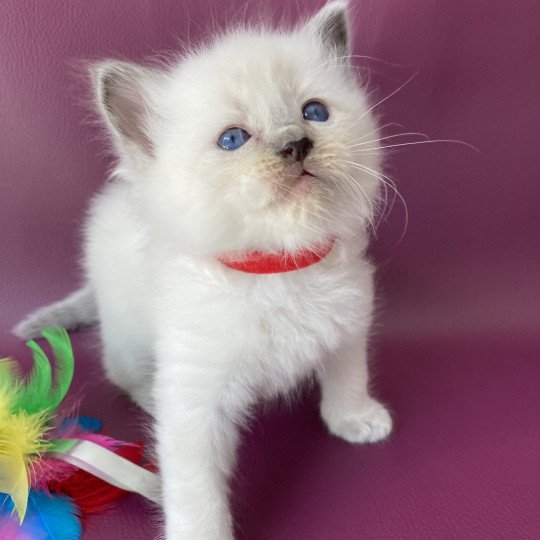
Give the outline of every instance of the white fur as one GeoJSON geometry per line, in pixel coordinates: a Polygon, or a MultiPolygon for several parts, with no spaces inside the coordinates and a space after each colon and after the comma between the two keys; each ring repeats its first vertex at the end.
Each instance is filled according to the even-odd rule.
{"type": "MultiPolygon", "coordinates": [[[[368,395],[366,344],[373,304],[372,267],[363,258],[378,191],[378,179],[346,163],[357,160],[349,147],[364,136],[376,137],[377,127],[365,95],[337,44],[326,42],[320,26],[337,11],[345,16],[346,6],[339,2],[330,4],[310,24],[289,33],[250,29],[233,31],[160,73],[107,63],[97,69],[100,100],[122,159],[115,178],[94,200],[87,225],[85,257],[88,280],[97,302],[104,349],[104,363],[108,376],[156,418],[156,430],[168,540],[187,539],[216,540],[233,538],[232,518],[229,511],[227,481],[233,467],[239,427],[256,401],[289,392],[302,380],[316,373],[322,386],[321,414],[331,433],[355,443],[377,441],[390,433],[391,420],[385,408],[368,395]],[[246,274],[221,266],[216,256],[249,250],[292,250],[312,245],[326,236],[336,236],[335,247],[324,261],[300,271],[273,275],[246,274]],[[288,165],[275,151],[306,135],[315,143],[303,166],[317,176],[307,197],[293,189],[298,164],[288,165]],[[224,128],[239,125],[253,135],[244,146],[230,153],[220,149],[215,142],[224,128]],[[314,98],[327,104],[331,114],[327,123],[305,122],[301,112],[304,103],[314,98]],[[108,89],[103,86],[111,71],[122,76],[108,89]],[[133,92],[121,90],[126,82],[137,86],[133,92]]],[[[361,165],[379,171],[380,154],[363,154],[361,165]]]]}

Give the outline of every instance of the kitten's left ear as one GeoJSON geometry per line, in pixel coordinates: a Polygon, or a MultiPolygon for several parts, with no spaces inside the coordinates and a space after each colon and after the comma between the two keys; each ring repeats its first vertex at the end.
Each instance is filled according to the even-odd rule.
{"type": "Polygon", "coordinates": [[[327,3],[306,25],[306,30],[318,36],[321,40],[325,48],[338,57],[345,57],[350,55],[349,29],[348,2],[339,0],[327,3]]]}

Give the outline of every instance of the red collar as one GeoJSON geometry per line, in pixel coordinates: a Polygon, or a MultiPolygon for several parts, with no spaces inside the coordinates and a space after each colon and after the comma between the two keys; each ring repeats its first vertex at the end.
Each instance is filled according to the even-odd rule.
{"type": "Polygon", "coordinates": [[[267,253],[259,251],[250,251],[240,258],[234,260],[224,256],[218,257],[218,261],[224,265],[232,269],[247,273],[258,274],[264,274],[283,273],[302,269],[318,263],[328,255],[332,249],[336,239],[333,238],[321,243],[313,249],[306,249],[293,253],[283,251],[276,253],[267,253]]]}

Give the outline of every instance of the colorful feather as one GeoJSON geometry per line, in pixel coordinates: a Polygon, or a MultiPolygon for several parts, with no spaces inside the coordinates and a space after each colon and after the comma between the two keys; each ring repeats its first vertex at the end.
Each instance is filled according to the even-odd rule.
{"type": "Polygon", "coordinates": [[[28,413],[38,412],[46,408],[45,404],[48,396],[51,390],[52,380],[52,370],[51,365],[46,355],[36,342],[32,341],[26,343],[33,353],[34,368],[27,378],[25,386],[21,385],[14,407],[15,410],[22,410],[28,413]]]}
{"type": "MultiPolygon", "coordinates": [[[[126,491],[114,486],[83,470],[77,469],[75,473],[61,481],[55,482],[51,482],[48,487],[52,491],[66,494],[74,500],[80,509],[83,516],[98,513],[111,507],[115,501],[129,493],[126,491]]],[[[142,444],[139,445],[131,444],[118,447],[113,451],[118,455],[136,464],[140,464],[143,458],[144,450],[142,444]]]]}
{"type": "MultiPolygon", "coordinates": [[[[102,425],[99,420],[89,417],[70,417],[62,419],[59,423],[59,427],[51,434],[52,439],[51,444],[53,446],[66,439],[74,439],[89,440],[106,448],[113,450],[122,444],[126,444],[109,437],[101,435],[95,432],[100,430],[102,425]]],[[[31,487],[40,490],[48,491],[51,483],[64,481],[77,471],[77,467],[65,461],[61,460],[45,455],[42,459],[34,464],[31,476],[31,487]]]]}
{"type": "Polygon", "coordinates": [[[30,484],[32,489],[49,492],[49,484],[53,482],[60,482],[73,475],[76,470],[76,467],[67,462],[46,456],[34,464],[30,476],[30,484]]]}
{"type": "Polygon", "coordinates": [[[55,383],[50,405],[53,410],[62,402],[70,387],[73,378],[74,368],[74,360],[72,346],[67,331],[62,328],[44,330],[42,333],[51,346],[56,361],[55,383]]]}
{"type": "Polygon", "coordinates": [[[15,410],[23,410],[30,413],[46,410],[50,412],[54,411],[64,398],[72,381],[74,366],[73,352],[67,332],[62,328],[44,330],[42,334],[50,345],[56,360],[56,366],[53,387],[51,366],[47,357],[39,345],[33,340],[27,342],[27,346],[33,350],[34,368],[26,383],[17,394],[14,405],[15,410]]]}
{"type": "Polygon", "coordinates": [[[47,449],[49,445],[43,436],[47,428],[47,418],[44,413],[28,414],[22,411],[15,414],[4,415],[0,420],[0,491],[11,495],[16,510],[22,522],[26,511],[29,486],[28,471],[34,461],[38,459],[41,452],[47,449]]]}
{"type": "MultiPolygon", "coordinates": [[[[72,465],[65,464],[72,469],[72,474],[48,482],[47,487],[50,491],[64,493],[69,496],[78,504],[83,516],[100,512],[108,508],[118,499],[128,493],[128,492],[112,485],[85,471],[78,469],[72,465]]],[[[63,433],[64,437],[90,441],[101,446],[134,463],[140,464],[144,454],[144,448],[142,444],[129,444],[107,436],[87,431],[80,431],[81,422],[69,424],[70,428],[63,433]]],[[[83,425],[87,423],[83,421],[83,425]]]]}
{"type": "Polygon", "coordinates": [[[0,360],[0,491],[10,495],[21,522],[24,518],[26,512],[29,487],[29,478],[28,471],[50,445],[45,436],[51,425],[51,415],[63,399],[71,383],[74,363],[72,351],[67,332],[62,329],[44,330],[43,335],[50,345],[56,358],[56,367],[53,387],[51,365],[43,350],[33,341],[26,343],[33,350],[34,368],[25,383],[19,375],[17,364],[7,359],[0,360]]]}
{"type": "MultiPolygon", "coordinates": [[[[71,439],[89,440],[106,448],[113,450],[117,447],[123,444],[127,444],[112,438],[96,433],[101,429],[102,425],[99,420],[89,417],[69,417],[62,419],[59,423],[59,427],[54,430],[51,435],[51,447],[47,450],[52,450],[66,440],[71,439]]],[[[77,467],[65,461],[54,458],[45,454],[40,461],[36,462],[31,472],[31,487],[40,490],[48,491],[50,483],[57,482],[61,482],[66,479],[77,471],[77,467]]]]}
{"type": "MultiPolygon", "coordinates": [[[[111,485],[65,461],[46,455],[43,459],[35,464],[31,478],[31,484],[33,488],[49,492],[61,492],[71,496],[80,506],[83,514],[96,513],[109,507],[112,502],[124,495],[127,492],[111,485]]],[[[67,421],[62,421],[60,430],[61,436],[70,439],[87,440],[99,445],[135,463],[140,465],[144,452],[143,445],[125,443],[109,437],[88,431],[80,430],[85,426],[89,426],[95,429],[99,427],[99,421],[90,422],[84,416],[82,421],[78,418],[71,418],[67,421]]],[[[60,443],[66,439],[59,439],[60,443]]]]}
{"type": "Polygon", "coordinates": [[[72,433],[67,433],[63,435],[63,438],[70,438],[82,440],[87,440],[99,445],[109,450],[114,451],[119,447],[124,446],[130,444],[99,433],[87,432],[77,430],[72,433]]]}
{"type": "Polygon", "coordinates": [[[27,343],[33,354],[34,367],[25,380],[20,375],[18,364],[8,359],[0,360],[0,540],[64,540],[79,539],[81,534],[80,511],[90,514],[103,510],[127,492],[106,482],[66,461],[53,458],[54,452],[67,454],[81,439],[98,445],[137,465],[143,460],[144,449],[142,445],[129,444],[95,433],[101,429],[101,422],[91,418],[64,418],[56,413],[72,382],[74,363],[72,348],[66,331],[62,329],[52,329],[42,332],[57,360],[54,371],[42,348],[34,340],[27,343]],[[36,491],[35,486],[43,491],[36,491]]]}
{"type": "Polygon", "coordinates": [[[79,428],[81,431],[97,433],[101,432],[103,427],[103,423],[99,420],[95,418],[86,416],[79,416],[74,418],[75,417],[65,418],[61,423],[60,428],[64,430],[73,429],[74,426],[79,428]]]}
{"type": "Polygon", "coordinates": [[[17,381],[18,371],[18,366],[16,362],[8,358],[0,359],[0,423],[3,422],[4,418],[11,414],[12,409],[16,394],[19,385],[17,381]]]}
{"type": "Polygon", "coordinates": [[[0,493],[0,539],[7,540],[77,540],[81,537],[82,531],[79,515],[79,511],[72,500],[68,496],[58,494],[50,495],[31,489],[28,500],[28,510],[27,515],[23,523],[19,525],[18,520],[14,519],[14,508],[8,496],[0,493]]]}

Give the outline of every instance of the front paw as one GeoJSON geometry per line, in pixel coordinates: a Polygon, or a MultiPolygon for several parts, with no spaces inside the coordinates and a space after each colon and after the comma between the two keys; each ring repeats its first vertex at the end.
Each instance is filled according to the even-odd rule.
{"type": "Polygon", "coordinates": [[[369,443],[376,442],[385,438],[389,435],[392,429],[392,419],[385,407],[374,399],[369,398],[363,405],[356,410],[327,410],[323,407],[321,411],[322,416],[330,432],[334,435],[354,444],[369,443]]]}

